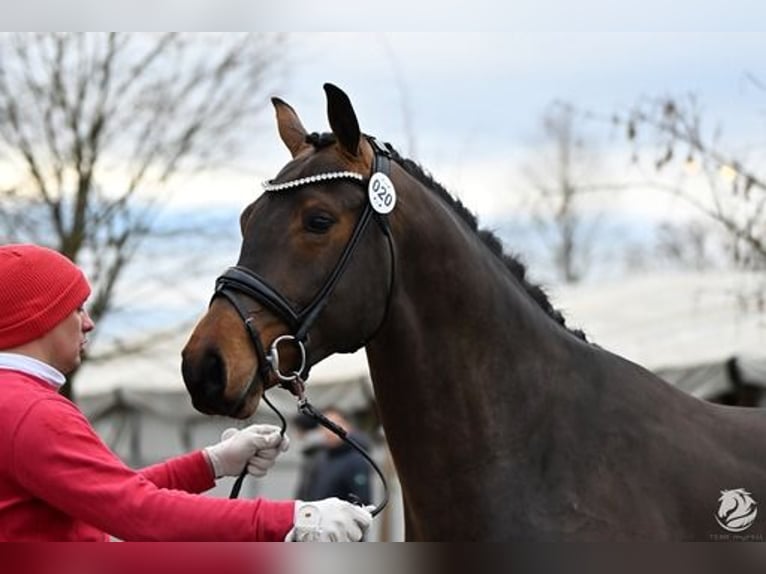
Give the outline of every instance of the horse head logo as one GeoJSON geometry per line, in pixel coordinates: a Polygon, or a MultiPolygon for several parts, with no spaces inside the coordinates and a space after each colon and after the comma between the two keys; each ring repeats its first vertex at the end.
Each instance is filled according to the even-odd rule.
{"type": "Polygon", "coordinates": [[[726,530],[732,532],[742,532],[751,526],[757,515],[757,504],[749,492],[742,488],[737,489],[721,491],[721,496],[719,499],[720,505],[716,515],[716,519],[719,525],[726,530]]]}

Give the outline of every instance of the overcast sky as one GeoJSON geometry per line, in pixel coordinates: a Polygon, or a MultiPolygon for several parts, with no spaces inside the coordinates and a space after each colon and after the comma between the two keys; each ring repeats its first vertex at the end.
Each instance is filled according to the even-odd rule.
{"type": "Polygon", "coordinates": [[[293,80],[285,95],[311,115],[324,109],[320,90],[323,81],[333,81],[348,91],[372,131],[400,129],[402,117],[398,108],[403,98],[408,100],[415,129],[427,139],[474,132],[496,145],[518,141],[530,127],[533,119],[551,99],[563,98],[588,107],[605,110],[630,104],[640,96],[693,91],[722,111],[739,109],[747,92],[742,80],[745,72],[764,77],[766,34],[718,33],[522,33],[518,32],[446,33],[380,33],[293,34],[293,80]]]}
{"type": "MultiPolygon", "coordinates": [[[[643,97],[696,93],[711,124],[722,123],[725,138],[735,147],[763,143],[766,93],[746,78],[753,76],[766,84],[766,34],[704,33],[592,33],[576,32],[520,33],[294,33],[290,35],[288,76],[277,94],[295,107],[308,130],[328,130],[323,82],[331,81],[345,90],[352,99],[362,130],[392,143],[402,154],[412,156],[480,217],[481,224],[497,228],[511,251],[527,255],[523,237],[514,234],[520,194],[528,184],[519,173],[539,153],[541,114],[557,98],[606,114],[624,111],[643,97]]],[[[231,220],[232,240],[216,258],[221,267],[235,262],[238,251],[237,213],[260,193],[260,181],[273,176],[290,157],[277,135],[272,110],[267,109],[251,146],[238,160],[239,169],[228,180],[219,174],[199,175],[181,183],[176,198],[182,204],[196,203],[231,220]]],[[[607,214],[605,220],[624,240],[628,225],[633,233],[655,217],[672,218],[683,211],[683,205],[638,192],[631,198],[594,198],[594,209],[607,214]]],[[[616,171],[630,164],[623,136],[608,137],[603,129],[599,141],[616,171]]],[[[533,255],[526,257],[533,277],[544,277],[544,263],[533,255]]],[[[212,282],[212,276],[193,289],[204,303],[212,282]]]]}
{"type": "MultiPolygon", "coordinates": [[[[360,32],[348,33],[291,32],[286,50],[287,76],[276,94],[295,107],[309,131],[327,131],[326,103],[322,85],[329,80],[347,92],[355,108],[362,130],[390,142],[404,155],[414,158],[473,211],[484,225],[511,229],[530,186],[522,171],[542,154],[541,116],[552,101],[563,100],[583,109],[605,114],[622,113],[645,97],[696,95],[710,129],[720,125],[726,147],[735,150],[763,149],[766,102],[766,34],[719,32],[678,33],[662,32],[487,32],[423,33],[360,32]]],[[[206,210],[230,209],[233,230],[236,226],[235,214],[260,192],[260,182],[273,176],[290,157],[277,135],[272,109],[266,109],[250,146],[237,160],[237,168],[226,174],[202,174],[181,182],[176,197],[182,205],[203,205],[206,210]]],[[[662,219],[684,218],[689,208],[677,200],[639,192],[613,197],[593,197],[590,208],[612,224],[642,228],[662,219]]],[[[624,180],[632,164],[624,136],[592,124],[593,143],[603,157],[604,179],[624,180]]],[[[517,238],[502,234],[512,250],[524,252],[517,238]]]]}
{"type": "MultiPolygon", "coordinates": [[[[362,130],[390,142],[404,155],[413,157],[485,220],[502,220],[518,209],[517,200],[525,184],[519,173],[540,152],[542,115],[552,101],[563,100],[583,109],[608,115],[626,111],[644,97],[696,95],[710,127],[722,126],[724,140],[733,150],[761,144],[766,106],[766,92],[750,79],[766,83],[766,33],[627,33],[551,32],[333,33],[292,33],[288,46],[289,72],[279,96],[294,105],[308,130],[328,130],[322,84],[329,81],[344,89],[352,99],[362,130]]],[[[197,189],[196,197],[243,204],[257,192],[259,180],[272,176],[289,157],[278,138],[271,111],[265,112],[261,130],[253,136],[253,147],[239,160],[244,178],[211,197],[209,180],[202,178],[190,183],[184,196],[187,201],[197,189]]],[[[609,130],[592,125],[595,142],[613,170],[627,169],[630,160],[623,137],[609,137],[609,130]]],[[[665,213],[676,209],[652,201],[632,201],[621,207],[635,213],[642,211],[665,213]]]]}
{"type": "Polygon", "coordinates": [[[194,31],[229,30],[290,30],[309,31],[353,29],[367,31],[390,29],[409,31],[594,32],[667,31],[694,30],[707,32],[720,31],[728,32],[759,31],[763,28],[765,6],[756,0],[675,0],[671,2],[664,0],[581,0],[574,2],[563,0],[451,0],[428,1],[392,0],[375,4],[350,0],[281,0],[274,2],[258,0],[138,0],[131,2],[105,2],[101,0],[28,0],[21,2],[2,0],[4,27],[19,30],[95,30],[99,29],[160,31],[172,29],[194,31]]]}

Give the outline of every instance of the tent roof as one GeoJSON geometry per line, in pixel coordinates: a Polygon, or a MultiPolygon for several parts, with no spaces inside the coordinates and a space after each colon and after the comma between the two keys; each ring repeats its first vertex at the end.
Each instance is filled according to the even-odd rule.
{"type": "MultiPolygon", "coordinates": [[[[117,403],[168,418],[183,419],[204,417],[192,408],[190,399],[183,383],[180,370],[181,351],[187,339],[185,335],[163,341],[149,352],[138,355],[126,355],[104,362],[89,361],[82,367],[77,380],[77,393],[78,401],[85,412],[94,416],[112,407],[117,403]]],[[[352,354],[338,354],[331,356],[312,368],[307,387],[307,396],[319,409],[331,405],[350,411],[366,408],[370,404],[373,393],[364,349],[352,354]]],[[[288,391],[274,390],[268,395],[281,412],[290,414],[295,411],[295,399],[288,391]]],[[[265,406],[258,410],[271,416],[265,406]]]]}
{"type": "Polygon", "coordinates": [[[751,382],[766,385],[766,306],[764,302],[766,291],[766,275],[741,272],[680,273],[648,275],[617,283],[554,288],[549,291],[553,302],[565,315],[568,325],[581,327],[592,341],[600,346],[659,373],[671,382],[698,396],[707,396],[730,388],[725,371],[725,361],[735,357],[751,382]]]}
{"type": "Polygon", "coordinates": [[[728,359],[733,356],[766,356],[766,309],[764,303],[766,276],[747,273],[690,273],[644,276],[618,283],[557,288],[550,291],[555,306],[561,309],[571,326],[581,326],[591,340],[599,345],[651,369],[659,369],[701,364],[728,359]]]}
{"type": "MultiPolygon", "coordinates": [[[[78,375],[78,394],[84,395],[99,394],[122,388],[162,391],[185,390],[181,375],[181,351],[186,342],[186,335],[163,341],[152,349],[139,355],[124,355],[104,362],[90,361],[85,364],[78,375]]],[[[363,349],[353,354],[338,354],[331,356],[312,368],[309,382],[311,386],[329,385],[335,383],[363,378],[369,378],[366,355],[363,349]]]]}

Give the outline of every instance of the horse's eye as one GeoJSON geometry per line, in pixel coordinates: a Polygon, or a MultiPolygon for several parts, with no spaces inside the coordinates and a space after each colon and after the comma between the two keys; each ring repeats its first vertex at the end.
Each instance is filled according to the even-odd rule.
{"type": "Polygon", "coordinates": [[[308,231],[312,233],[322,234],[327,232],[336,222],[334,218],[327,214],[319,214],[316,213],[312,214],[308,214],[304,219],[304,228],[308,231]]]}

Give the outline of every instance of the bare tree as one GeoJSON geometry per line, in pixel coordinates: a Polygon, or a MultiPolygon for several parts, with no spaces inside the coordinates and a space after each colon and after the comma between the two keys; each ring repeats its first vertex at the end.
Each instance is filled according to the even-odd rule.
{"type": "Polygon", "coordinates": [[[678,224],[667,222],[660,224],[657,230],[656,255],[662,260],[666,261],[675,268],[703,271],[716,267],[721,260],[715,245],[717,238],[713,230],[698,219],[678,224]]]}
{"type": "MultiPolygon", "coordinates": [[[[748,150],[734,150],[723,144],[720,127],[706,125],[702,109],[695,96],[679,98],[666,97],[645,100],[626,113],[613,116],[611,122],[623,130],[634,147],[633,156],[636,163],[650,157],[653,174],[645,183],[682,199],[713,221],[717,222],[726,233],[729,251],[735,263],[745,268],[766,269],[766,175],[760,167],[761,161],[748,150]]],[[[757,88],[763,90],[761,85],[754,81],[757,88]]]]}
{"type": "MultiPolygon", "coordinates": [[[[115,307],[115,289],[147,239],[200,231],[200,227],[158,225],[158,218],[172,178],[226,162],[239,147],[281,73],[283,37],[271,34],[163,34],[47,33],[43,34],[3,34],[0,38],[0,166],[13,181],[0,187],[0,232],[3,241],[34,241],[54,248],[86,268],[95,290],[88,308],[95,321],[105,318],[115,307]]],[[[141,349],[141,343],[123,351],[141,349]]]]}
{"type": "Polygon", "coordinates": [[[550,255],[552,264],[556,274],[561,281],[568,283],[578,282],[587,274],[593,262],[595,242],[601,225],[600,213],[584,209],[583,200],[587,194],[615,189],[615,185],[596,182],[595,175],[598,171],[599,155],[594,144],[587,140],[574,109],[569,104],[553,103],[543,116],[542,128],[545,144],[543,152],[534,165],[526,168],[526,175],[533,189],[532,222],[550,255]]]}

